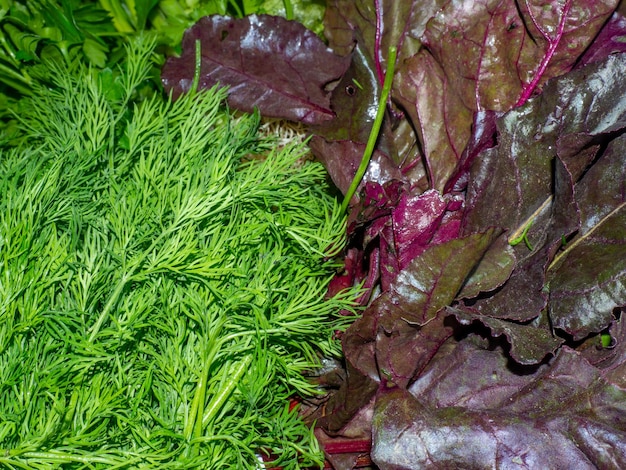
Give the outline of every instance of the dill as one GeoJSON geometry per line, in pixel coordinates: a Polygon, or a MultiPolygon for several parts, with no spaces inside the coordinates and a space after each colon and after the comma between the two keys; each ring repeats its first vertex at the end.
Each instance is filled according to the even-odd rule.
{"type": "Polygon", "coordinates": [[[0,150],[0,465],[9,468],[39,469],[60,468],[259,468],[259,454],[273,455],[274,463],[287,469],[321,465],[323,458],[312,432],[287,405],[293,394],[307,396],[317,391],[302,375],[319,366],[320,357],[341,353],[331,333],[342,326],[335,313],[352,306],[352,293],[325,300],[326,286],[337,266],[331,259],[344,244],[345,219],[327,188],[323,166],[303,159],[305,149],[300,142],[279,148],[258,134],[258,115],[232,116],[224,108],[225,91],[218,88],[187,95],[174,102],[157,95],[139,99],[136,91],[149,76],[154,41],[143,36],[128,44],[126,69],[97,71],[75,62],[69,66],[48,64],[51,83],[33,86],[33,95],[21,101],[18,115],[22,136],[0,150]]]}

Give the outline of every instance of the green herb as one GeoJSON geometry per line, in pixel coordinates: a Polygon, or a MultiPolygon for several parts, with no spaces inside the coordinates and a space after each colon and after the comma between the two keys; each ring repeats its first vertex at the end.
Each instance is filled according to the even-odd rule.
{"type": "Polygon", "coordinates": [[[257,136],[258,116],[231,117],[222,105],[226,92],[218,89],[187,95],[172,103],[156,95],[135,103],[136,91],[149,76],[154,39],[140,38],[129,47],[125,70],[100,72],[80,65],[47,64],[52,85],[33,85],[33,96],[20,102],[21,136],[0,152],[0,442],[0,465],[9,468],[258,468],[258,454],[271,455],[276,465],[294,469],[321,464],[322,456],[312,432],[288,406],[292,395],[308,396],[317,390],[303,375],[318,367],[321,356],[341,353],[332,333],[346,323],[335,313],[352,306],[351,293],[325,300],[326,286],[337,266],[331,259],[344,246],[345,219],[327,188],[322,165],[304,160],[301,144],[280,149],[257,136]]]}
{"type": "Polygon", "coordinates": [[[604,348],[610,348],[613,344],[613,340],[612,336],[608,333],[601,333],[600,337],[601,346],[604,348]]]}
{"type": "Polygon", "coordinates": [[[352,81],[355,86],[360,90],[363,90],[364,88],[362,84],[355,78],[352,78],[352,81]]]}
{"type": "Polygon", "coordinates": [[[393,77],[397,52],[396,46],[390,46],[388,53],[388,67],[385,76],[382,90],[378,105],[376,116],[371,129],[362,159],[349,188],[348,188],[341,207],[342,213],[346,210],[352,198],[366,171],[377,142],[391,88],[393,77]]]}
{"type": "Polygon", "coordinates": [[[532,251],[533,247],[528,237],[528,232],[534,223],[534,219],[532,219],[524,226],[521,234],[509,240],[509,245],[513,246],[517,245],[523,241],[528,249],[528,250],[532,251]]]}
{"type": "Polygon", "coordinates": [[[264,13],[283,16],[301,21],[321,36],[325,3],[320,0],[95,0],[0,0],[0,93],[10,92],[25,95],[30,94],[33,80],[33,67],[45,58],[69,62],[77,55],[83,56],[92,65],[103,68],[126,60],[123,45],[126,39],[142,32],[149,32],[156,35],[161,51],[171,53],[179,49],[184,31],[205,16],[218,14],[239,17],[256,13],[264,13]]]}

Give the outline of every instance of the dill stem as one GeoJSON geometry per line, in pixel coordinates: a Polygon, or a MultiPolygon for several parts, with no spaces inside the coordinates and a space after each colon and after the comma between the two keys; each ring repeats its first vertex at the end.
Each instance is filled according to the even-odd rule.
{"type": "Polygon", "coordinates": [[[91,329],[91,333],[88,340],[91,343],[93,343],[109,313],[117,302],[127,283],[132,277],[134,270],[133,268],[130,274],[125,274],[117,284],[114,291],[113,291],[101,313],[91,329]]]}
{"type": "MultiPolygon", "coordinates": [[[[202,423],[200,407],[204,404],[205,401],[209,367],[211,360],[206,360],[196,388],[196,392],[193,399],[188,420],[185,427],[184,434],[185,438],[189,441],[191,441],[192,437],[200,437],[202,430],[202,423]]],[[[194,446],[193,453],[195,455],[198,446],[194,446]]]]}
{"type": "Polygon", "coordinates": [[[253,357],[249,355],[242,360],[230,376],[230,379],[225,387],[216,394],[205,410],[203,417],[201,421],[202,426],[206,425],[217,413],[220,408],[234,389],[249,366],[253,357]]]}
{"type": "Polygon", "coordinates": [[[293,7],[290,0],[283,0],[283,4],[285,9],[285,18],[288,20],[293,20],[294,18],[294,14],[293,7]]]}
{"type": "MultiPolygon", "coordinates": [[[[118,463],[111,458],[94,455],[80,455],[56,451],[49,451],[45,452],[25,452],[19,455],[19,457],[26,460],[36,460],[61,463],[70,463],[75,462],[90,465],[95,463],[99,463],[111,466],[118,463]]],[[[14,465],[19,465],[18,463],[11,459],[7,464],[14,465]]],[[[0,463],[7,462],[4,458],[0,459],[0,463]]],[[[32,468],[32,467],[25,465],[24,468],[32,468]]],[[[124,463],[130,463],[130,458],[129,460],[124,463]]]]}
{"type": "Polygon", "coordinates": [[[176,228],[180,226],[180,220],[176,219],[169,228],[158,236],[147,250],[143,252],[132,268],[120,279],[98,318],[91,329],[91,333],[89,337],[89,342],[93,343],[102,325],[112,309],[113,309],[127,284],[135,275],[135,273],[139,267],[153,250],[158,246],[160,242],[176,230],[176,228]]]}
{"type": "Polygon", "coordinates": [[[198,38],[195,42],[195,60],[194,73],[192,85],[190,92],[194,93],[198,92],[199,83],[200,79],[201,67],[202,60],[201,51],[201,43],[198,38]]]}
{"type": "Polygon", "coordinates": [[[340,210],[341,213],[345,212],[351,199],[362,179],[367,169],[376,144],[386,109],[386,106],[391,88],[397,54],[397,48],[391,45],[388,51],[387,69],[375,119],[370,132],[363,157],[350,186],[343,200],[340,210]]]}
{"type": "MultiPolygon", "coordinates": [[[[214,417],[230,395],[249,366],[253,356],[246,356],[237,366],[235,370],[230,376],[226,386],[221,389],[212,399],[204,411],[202,409],[205,399],[208,380],[208,374],[211,362],[210,360],[205,360],[205,366],[199,379],[191,407],[188,420],[183,433],[188,442],[201,437],[204,426],[214,417]]],[[[199,447],[195,445],[188,450],[195,457],[199,447]]]]}

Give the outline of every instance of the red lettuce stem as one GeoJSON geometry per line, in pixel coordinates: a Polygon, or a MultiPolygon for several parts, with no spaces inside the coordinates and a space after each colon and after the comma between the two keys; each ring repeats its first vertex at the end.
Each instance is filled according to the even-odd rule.
{"type": "Polygon", "coordinates": [[[551,38],[538,24],[528,5],[528,0],[526,0],[527,7],[533,23],[535,26],[541,33],[548,43],[548,49],[532,81],[524,87],[522,93],[515,106],[516,107],[523,105],[532,95],[545,71],[555,52],[562,38],[567,18],[571,5],[571,0],[568,0],[564,5],[561,14],[562,13],[555,39],[551,38]]]}

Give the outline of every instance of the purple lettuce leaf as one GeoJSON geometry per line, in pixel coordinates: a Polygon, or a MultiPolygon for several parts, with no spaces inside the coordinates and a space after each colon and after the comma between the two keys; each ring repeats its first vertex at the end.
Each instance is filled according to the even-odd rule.
{"type": "MultiPolygon", "coordinates": [[[[399,234],[407,247],[434,233],[424,250],[394,275],[389,271],[381,293],[344,336],[344,352],[355,377],[369,380],[367,403],[371,403],[374,383],[380,383],[375,402],[372,457],[385,468],[414,468],[417,464],[463,466],[478,456],[464,454],[465,445],[485,439],[492,448],[481,457],[487,462],[518,455],[517,438],[524,433],[537,439],[536,429],[548,429],[551,445],[561,446],[562,453],[550,456],[544,447],[528,453],[528,462],[580,461],[602,466],[607,458],[623,464],[623,449],[617,445],[613,454],[596,450],[594,445],[623,441],[624,429],[605,416],[588,418],[589,413],[599,413],[602,401],[618,406],[621,399],[611,402],[614,389],[625,386],[626,356],[620,316],[624,305],[625,207],[626,183],[622,131],[625,127],[623,77],[626,57],[615,55],[546,84],[542,95],[496,119],[497,145],[490,149],[489,131],[470,139],[473,156],[460,237],[433,244],[441,227],[435,223],[408,235],[414,222],[395,233],[411,199],[406,193],[387,200],[388,215],[379,214],[368,242],[379,241],[379,266],[387,264],[393,250],[382,250],[385,244],[396,247],[399,234]],[[484,326],[488,337],[505,347],[483,352],[494,360],[455,359],[445,351],[455,347],[454,331],[472,330],[484,326]],[[426,441],[412,445],[442,446],[440,442],[428,441],[440,427],[453,430],[454,438],[441,460],[412,460],[404,467],[399,463],[407,454],[386,451],[404,445],[409,436],[426,441]],[[407,406],[379,391],[391,384],[411,391],[420,401],[406,416],[402,436],[382,433],[381,429],[397,424],[398,408],[388,415],[385,407],[407,406]],[[494,232],[478,256],[459,267],[455,254],[443,255],[448,247],[488,229],[494,232]],[[591,397],[586,383],[574,385],[552,378],[570,375],[559,369],[566,356],[571,369],[615,382],[591,397]],[[580,409],[571,400],[566,411],[557,408],[553,416],[527,415],[516,400],[525,400],[525,407],[544,409],[565,402],[567,397],[595,406],[594,410],[580,409]],[[611,349],[599,346],[597,333],[609,331],[615,344],[611,349]],[[437,402],[429,401],[425,385],[437,382],[437,402]],[[493,379],[478,391],[475,370],[493,379]],[[456,280],[449,285],[448,269],[459,271],[456,280]],[[509,434],[517,436],[497,451],[499,443],[509,434]],[[462,400],[473,401],[475,409],[460,409],[462,400]],[[466,361],[467,387],[458,370],[466,361]],[[436,367],[451,376],[431,378],[436,367]],[[451,315],[460,323],[454,328],[445,315],[451,315]],[[496,237],[496,226],[506,230],[506,236],[496,237]],[[527,243],[519,237],[527,227],[527,243]],[[508,242],[515,238],[521,240],[514,247],[508,242]],[[606,369],[603,373],[593,364],[602,364],[606,369]],[[575,353],[564,342],[581,350],[575,353]],[[466,394],[455,401],[459,390],[466,394]]],[[[436,221],[439,213],[432,205],[429,213],[436,221]]],[[[460,189],[465,183],[459,178],[455,183],[460,189]]],[[[484,129],[493,128],[488,118],[484,129]]]]}
{"type": "Polygon", "coordinates": [[[483,2],[466,0],[459,2],[448,2],[432,16],[420,38],[424,46],[417,54],[400,63],[393,95],[407,113],[418,133],[432,187],[439,189],[449,186],[448,178],[458,178],[454,170],[459,166],[463,151],[468,143],[474,112],[487,110],[505,111],[522,104],[542,87],[549,78],[562,75],[575,65],[579,57],[592,42],[605,21],[615,9],[616,0],[585,2],[581,0],[547,4],[543,2],[518,4],[514,1],[487,0],[483,2]]]}
{"type": "Polygon", "coordinates": [[[494,239],[499,235],[498,231],[492,228],[482,233],[473,234],[466,237],[453,239],[438,245],[432,245],[414,259],[407,267],[400,271],[387,292],[383,293],[380,298],[385,297],[386,303],[392,304],[401,311],[401,318],[409,323],[423,326],[432,320],[440,310],[450,304],[456,297],[468,276],[479,262],[494,239]]]}
{"type": "MultiPolygon", "coordinates": [[[[462,234],[496,225],[508,230],[510,240],[516,238],[531,224],[527,232],[530,249],[521,242],[515,247],[517,262],[509,280],[495,292],[456,306],[473,318],[488,317],[526,322],[539,316],[549,302],[549,314],[554,326],[578,340],[607,328],[613,319],[613,310],[626,304],[624,293],[624,262],[626,255],[626,239],[620,228],[624,223],[624,153],[622,139],[614,136],[626,126],[626,109],[623,105],[626,86],[619,78],[626,68],[626,56],[616,55],[548,83],[542,95],[498,119],[498,145],[481,153],[471,171],[462,234]]],[[[536,362],[554,350],[548,341],[546,351],[537,350],[536,362]]],[[[491,327],[494,322],[485,318],[483,324],[491,327]]],[[[515,336],[508,334],[507,339],[515,341],[515,336]]],[[[524,346],[511,344],[514,350],[524,346]]]]}
{"type": "MultiPolygon", "coordinates": [[[[394,45],[399,51],[397,62],[401,62],[417,53],[421,45],[419,38],[424,30],[426,23],[442,2],[429,2],[423,6],[420,2],[397,2],[386,0],[378,0],[374,2],[336,0],[328,4],[325,19],[325,33],[332,48],[343,55],[353,52],[353,71],[349,71],[341,85],[334,91],[332,99],[333,110],[344,109],[348,112],[338,112],[337,119],[327,126],[336,129],[358,129],[359,133],[350,131],[352,141],[365,142],[369,133],[371,117],[362,110],[368,111],[370,116],[376,108],[379,92],[386,69],[386,57],[389,46],[394,45]],[[343,90],[354,90],[347,107],[343,104],[347,99],[343,90]],[[365,83],[362,89],[354,89],[352,78],[365,83]]],[[[423,191],[433,186],[427,181],[427,173],[424,167],[414,130],[402,113],[392,108],[385,119],[377,147],[395,162],[412,185],[423,191]]],[[[345,139],[344,131],[329,133],[315,129],[317,133],[331,140],[345,139]]],[[[316,152],[317,157],[327,162],[330,157],[322,157],[316,152]]]]}
{"type": "MultiPolygon", "coordinates": [[[[626,52],[626,19],[623,12],[617,10],[611,17],[590,46],[580,58],[576,66],[581,67],[590,63],[604,60],[608,56],[615,53],[626,52]]],[[[618,9],[624,10],[624,5],[623,1],[618,9]]]]}
{"type": "Polygon", "coordinates": [[[421,373],[440,348],[455,332],[453,325],[446,321],[446,312],[442,310],[429,322],[422,326],[412,324],[403,318],[401,309],[394,310],[386,311],[384,316],[380,316],[376,340],[376,361],[382,383],[386,385],[394,384],[404,388],[408,387],[421,373]]]}
{"type": "Polygon", "coordinates": [[[470,170],[476,156],[482,152],[496,146],[497,142],[497,126],[496,121],[500,114],[493,111],[480,110],[474,113],[473,121],[471,127],[472,131],[468,142],[462,154],[452,177],[448,182],[443,190],[446,192],[457,191],[466,191],[470,170]]]}
{"type": "Polygon", "coordinates": [[[449,2],[429,22],[422,40],[428,50],[447,73],[451,84],[462,97],[465,105],[473,109],[489,109],[497,111],[506,111],[514,105],[521,105],[549,78],[562,75],[570,70],[598,33],[619,2],[614,0],[566,0],[562,2],[523,2],[492,0],[477,2],[473,0],[464,0],[460,2],[449,2]]]}
{"type": "Polygon", "coordinates": [[[601,369],[603,377],[626,391],[626,322],[624,322],[624,314],[626,314],[626,308],[623,308],[615,313],[619,319],[612,322],[611,326],[606,330],[606,334],[609,335],[610,341],[607,347],[602,344],[601,339],[597,337],[595,343],[588,341],[585,343],[591,343],[590,346],[580,351],[589,361],[601,369]]]}
{"type": "Polygon", "coordinates": [[[382,85],[387,53],[390,46],[396,46],[398,50],[398,62],[415,55],[421,47],[421,37],[428,21],[446,1],[442,0],[425,2],[415,1],[377,0],[373,1],[357,0],[334,0],[328,2],[325,18],[325,34],[331,47],[339,53],[347,54],[351,49],[354,41],[362,41],[369,57],[373,59],[377,78],[382,85]]]}
{"type": "Polygon", "coordinates": [[[310,124],[320,123],[334,118],[334,113],[330,106],[330,92],[326,90],[327,86],[341,77],[349,64],[349,57],[341,57],[329,50],[322,40],[299,23],[268,15],[254,15],[240,19],[235,19],[216,15],[202,18],[184,34],[181,57],[169,57],[162,70],[162,81],[165,89],[172,92],[175,97],[189,90],[193,82],[196,59],[196,39],[201,43],[201,62],[199,88],[209,88],[218,84],[229,87],[229,104],[234,108],[249,112],[257,108],[263,116],[278,117],[310,124]]]}
{"type": "MultiPolygon", "coordinates": [[[[349,140],[327,140],[315,134],[310,141],[310,148],[327,170],[334,184],[342,193],[346,192],[352,181],[363,156],[366,144],[349,140]]],[[[381,183],[394,180],[400,182],[404,180],[402,173],[386,154],[376,150],[372,156],[365,174],[354,196],[352,204],[356,205],[360,199],[360,195],[365,185],[370,182],[381,183]]]]}
{"type": "Polygon", "coordinates": [[[356,43],[351,52],[351,63],[330,95],[330,106],[335,112],[334,119],[319,124],[311,129],[313,133],[330,141],[352,141],[356,143],[366,143],[377,111],[378,99],[382,86],[378,81],[373,71],[373,62],[363,51],[361,43],[356,43]]]}
{"type": "Polygon", "coordinates": [[[441,227],[441,223],[448,207],[448,201],[436,191],[429,190],[421,194],[407,193],[402,194],[393,211],[391,220],[393,229],[393,233],[399,268],[401,270],[405,269],[409,263],[425,250],[430,243],[437,230],[441,227]]]}
{"type": "Polygon", "coordinates": [[[482,293],[501,287],[510,277],[515,266],[516,258],[513,249],[508,242],[508,237],[503,233],[489,248],[464,284],[456,299],[472,299],[477,297],[482,293]]]}
{"type": "MultiPolygon", "coordinates": [[[[331,93],[330,106],[335,113],[334,119],[310,126],[309,130],[319,139],[324,139],[330,142],[342,142],[343,148],[352,145],[359,148],[351,149],[348,153],[353,154],[363,150],[361,146],[367,142],[377,110],[381,86],[376,75],[374,61],[363,48],[361,41],[357,41],[352,49],[350,66],[331,93]]],[[[387,155],[399,171],[411,167],[409,178],[412,184],[418,185],[425,176],[414,130],[408,121],[389,107],[379,134],[376,149],[387,155]]],[[[344,164],[344,157],[331,151],[328,155],[324,154],[324,148],[318,144],[312,148],[314,155],[321,161],[328,165],[327,169],[333,179],[339,178],[333,174],[335,169],[344,164]]],[[[381,176],[378,182],[383,184],[389,181],[381,176]]],[[[425,181],[419,186],[427,188],[429,184],[425,181]]],[[[407,179],[406,175],[399,178],[403,181],[407,179]]]]}
{"type": "MultiPolygon", "coordinates": [[[[616,1],[593,4],[569,1],[560,8],[542,9],[531,5],[528,9],[517,7],[515,2],[486,2],[466,8],[433,2],[350,2],[337,0],[330,4],[325,17],[327,35],[331,47],[345,55],[356,47],[358,63],[353,65],[363,69],[356,75],[367,85],[345,105],[344,89],[357,90],[351,86],[351,78],[335,90],[333,110],[346,109],[350,112],[332,123],[337,128],[349,130],[359,121],[361,132],[349,131],[351,140],[363,142],[369,129],[367,116],[362,110],[373,109],[385,67],[385,53],[389,45],[399,46],[398,70],[392,96],[402,107],[417,133],[420,148],[409,152],[399,152],[391,143],[395,136],[388,126],[381,139],[380,149],[397,162],[405,175],[409,175],[409,169],[418,168],[417,176],[408,180],[415,184],[427,175],[428,187],[442,191],[466,169],[471,160],[464,151],[470,140],[474,112],[482,110],[507,110],[522,103],[550,77],[562,74],[571,68],[615,8],[616,1]]],[[[345,131],[336,131],[323,137],[333,140],[346,139],[345,131]]],[[[340,156],[320,157],[326,161],[340,156]]]]}
{"type": "Polygon", "coordinates": [[[622,320],[622,316],[626,308],[616,309],[614,313],[616,319],[612,321],[609,327],[603,330],[601,334],[590,337],[579,343],[576,349],[587,361],[602,370],[603,376],[620,387],[626,390],[626,375],[623,375],[626,364],[626,325],[622,320]]]}
{"type": "Polygon", "coordinates": [[[311,419],[330,436],[357,438],[369,437],[370,431],[370,424],[367,419],[367,415],[371,416],[369,405],[373,404],[373,399],[379,386],[377,381],[359,372],[348,362],[345,367],[341,385],[329,398],[323,409],[318,409],[311,415],[311,419]],[[333,412],[329,413],[325,412],[326,409],[333,412]]]}
{"type": "Polygon", "coordinates": [[[548,263],[546,249],[542,249],[525,258],[518,260],[506,282],[495,290],[491,290],[473,299],[465,299],[457,306],[462,309],[466,309],[470,312],[489,317],[520,322],[527,322],[538,317],[545,308],[547,303],[547,296],[543,291],[545,283],[545,271],[548,263]]]}
{"type": "Polygon", "coordinates": [[[494,228],[483,233],[455,239],[430,246],[414,259],[399,274],[385,292],[378,297],[348,329],[342,337],[343,351],[353,381],[361,384],[368,383],[368,395],[359,391],[359,399],[347,391],[356,389],[348,379],[326,408],[333,413],[321,421],[321,425],[333,426],[330,430],[336,430],[346,425],[350,416],[345,410],[354,408],[355,401],[369,401],[373,392],[372,384],[389,381],[405,387],[415,379],[436,353],[438,349],[454,332],[453,326],[446,324],[443,311],[453,300],[468,276],[481,259],[486,249],[499,234],[494,228]]]}
{"type": "Polygon", "coordinates": [[[544,312],[531,323],[522,323],[498,319],[472,312],[470,308],[461,308],[447,307],[446,312],[455,316],[462,325],[470,326],[474,322],[479,322],[489,329],[491,337],[496,338],[502,335],[506,338],[509,346],[507,353],[516,363],[524,365],[532,365],[542,362],[549,355],[554,353],[566,340],[554,336],[547,314],[544,312]]]}
{"type": "Polygon", "coordinates": [[[455,171],[470,137],[470,126],[473,116],[473,110],[465,106],[457,91],[451,86],[444,70],[430,54],[418,54],[405,61],[401,70],[397,76],[396,89],[394,96],[405,111],[416,129],[422,146],[431,187],[441,192],[455,171]]]}
{"type": "Polygon", "coordinates": [[[377,395],[372,424],[373,438],[372,459],[380,468],[399,469],[422,468],[491,468],[496,461],[501,468],[623,468],[626,464],[626,423],[625,414],[626,392],[603,378],[601,372],[589,363],[579,353],[564,347],[553,361],[525,374],[512,371],[501,351],[480,348],[467,340],[450,348],[451,352],[433,360],[420,379],[408,390],[399,388],[381,389],[377,395]]]}
{"type": "Polygon", "coordinates": [[[626,157],[626,138],[622,135],[609,143],[606,150],[575,186],[576,198],[581,214],[580,230],[557,254],[549,268],[548,275],[550,290],[550,312],[554,326],[568,333],[576,340],[581,339],[592,333],[599,332],[608,326],[614,318],[613,311],[626,304],[626,157]]]}

